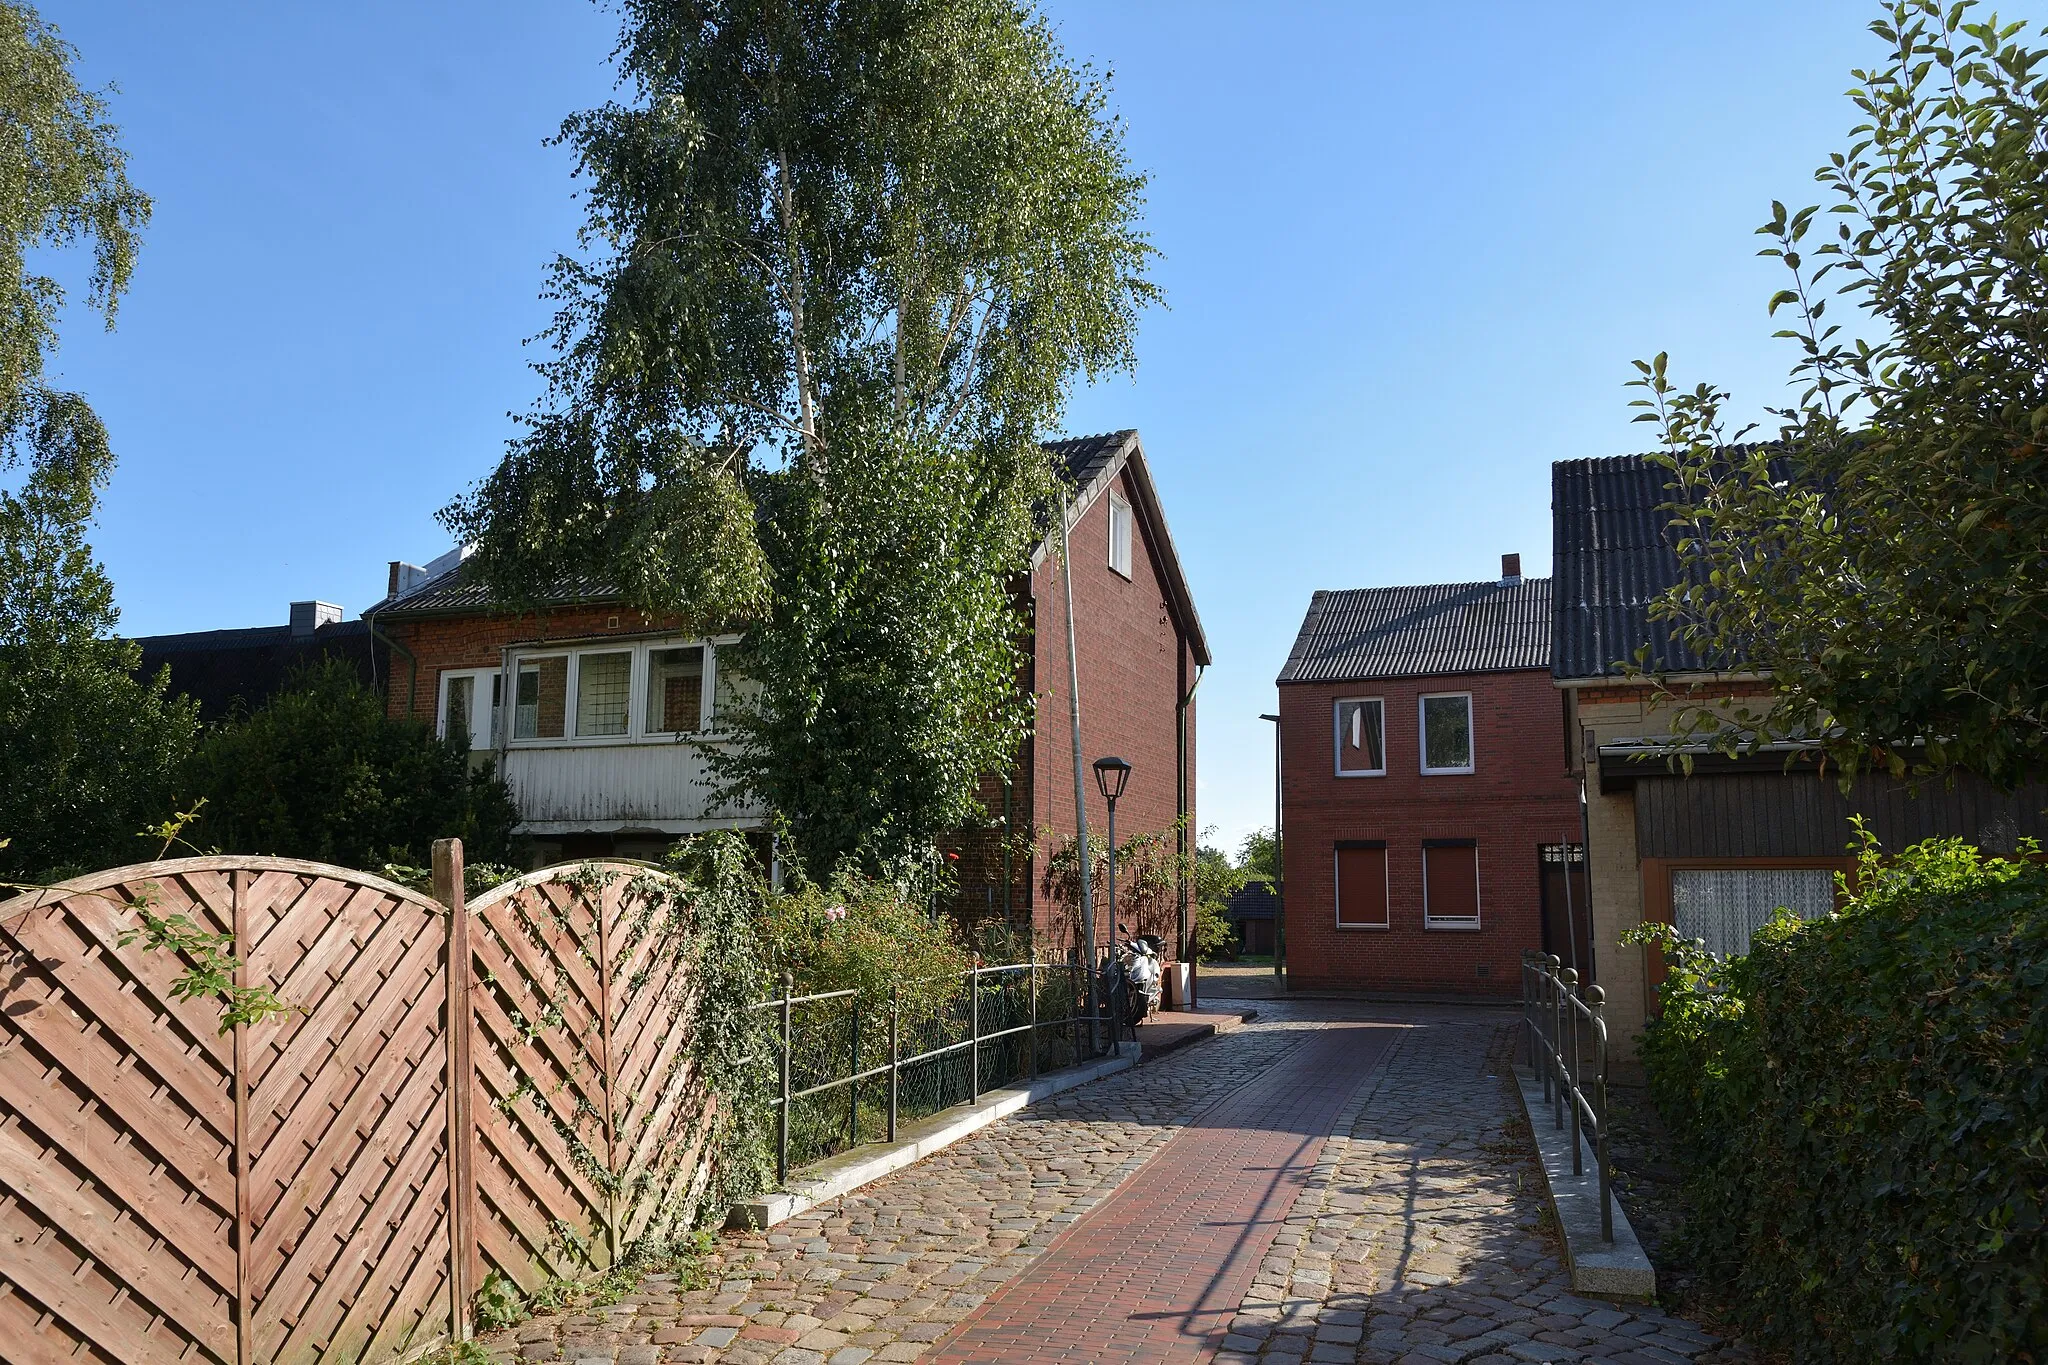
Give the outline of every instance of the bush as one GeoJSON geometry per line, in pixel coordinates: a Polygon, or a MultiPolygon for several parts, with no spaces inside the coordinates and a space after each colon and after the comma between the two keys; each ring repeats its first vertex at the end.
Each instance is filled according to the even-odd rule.
{"type": "Polygon", "coordinates": [[[512,829],[518,818],[509,791],[489,766],[472,768],[465,747],[440,741],[423,723],[386,717],[383,701],[343,663],[329,660],[298,675],[291,685],[246,717],[208,732],[190,764],[188,787],[208,800],[191,841],[227,852],[299,857],[370,870],[390,863],[423,865],[436,838],[461,837],[471,863],[512,862],[512,829]]]}
{"type": "Polygon", "coordinates": [[[1672,969],[1642,1050],[1654,1097],[1688,1157],[1689,1234],[1704,1270],[1722,1284],[1736,1318],[1764,1342],[1804,1360],[2033,1361],[2048,1348],[2048,930],[2048,873],[2034,848],[2015,861],[1988,857],[1958,840],[1929,841],[1883,861],[1867,836],[1854,896],[1840,914],[1803,924],[1787,916],[1758,934],[1749,957],[1718,964],[1656,925],[1637,937],[1664,939],[1672,969]]]}
{"type": "Polygon", "coordinates": [[[889,880],[869,879],[846,872],[824,887],[801,882],[788,891],[768,894],[763,903],[761,933],[773,973],[790,972],[799,995],[857,988],[882,1001],[898,989],[905,1019],[930,1017],[959,989],[961,976],[973,963],[948,920],[931,916],[917,892],[889,880]]]}

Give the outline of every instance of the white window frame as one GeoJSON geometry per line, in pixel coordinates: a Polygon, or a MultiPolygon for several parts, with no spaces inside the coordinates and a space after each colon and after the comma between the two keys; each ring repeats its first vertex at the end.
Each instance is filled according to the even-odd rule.
{"type": "Polygon", "coordinates": [[[1130,504],[1120,493],[1113,490],[1108,494],[1108,568],[1129,581],[1133,576],[1133,519],[1130,504]]]}
{"type": "Polygon", "coordinates": [[[1333,764],[1335,777],[1386,777],[1387,770],[1386,700],[1381,696],[1340,697],[1333,700],[1333,764]],[[1346,769],[1342,765],[1345,738],[1342,708],[1348,704],[1376,701],[1379,705],[1379,745],[1381,752],[1380,768],[1375,769],[1346,769]]]}
{"type": "Polygon", "coordinates": [[[1482,928],[1483,889],[1481,882],[1478,843],[1474,840],[1433,844],[1426,840],[1423,845],[1422,867],[1423,879],[1423,921],[1425,929],[1441,931],[1477,931],[1482,928]],[[1429,909],[1428,877],[1429,853],[1435,849],[1446,847],[1462,849],[1472,855],[1474,892],[1472,915],[1468,918],[1460,916],[1435,917],[1429,909]]]}
{"type": "Polygon", "coordinates": [[[1384,840],[1338,840],[1333,848],[1333,886],[1335,890],[1332,907],[1334,929],[1342,932],[1389,932],[1392,926],[1391,877],[1391,849],[1384,840]],[[1342,881],[1341,865],[1343,852],[1362,849],[1371,850],[1376,848],[1381,854],[1383,881],[1383,921],[1375,924],[1346,923],[1341,917],[1342,881]]]}
{"type": "Polygon", "coordinates": [[[502,672],[497,668],[441,670],[437,687],[435,726],[437,736],[445,740],[448,736],[446,730],[448,694],[452,680],[467,678],[472,680],[470,752],[494,751],[502,702],[495,708],[488,703],[490,685],[502,682],[502,672]],[[484,744],[477,743],[479,722],[483,727],[484,744]],[[478,697],[484,698],[484,705],[479,708],[478,697]]]}
{"type": "Polygon", "coordinates": [[[614,746],[687,743],[715,733],[715,688],[718,649],[738,642],[739,635],[707,637],[657,637],[622,640],[581,641],[569,644],[508,649],[504,671],[510,681],[512,705],[507,708],[505,742],[507,749],[614,746]],[[657,650],[700,645],[705,651],[705,683],[700,702],[700,728],[693,732],[649,731],[646,727],[646,702],[650,673],[650,654],[657,650]],[[581,655],[630,653],[626,733],[618,735],[579,736],[575,734],[581,655]],[[516,737],[518,679],[521,668],[542,659],[565,658],[564,735],[527,738],[516,737]]]}
{"type": "Polygon", "coordinates": [[[1476,769],[1476,709],[1473,704],[1473,694],[1469,692],[1438,692],[1419,695],[1417,703],[1417,718],[1418,762],[1421,775],[1472,775],[1476,769]],[[1462,698],[1466,706],[1468,746],[1467,761],[1463,766],[1433,767],[1428,763],[1427,706],[1428,702],[1447,698],[1462,698]]]}

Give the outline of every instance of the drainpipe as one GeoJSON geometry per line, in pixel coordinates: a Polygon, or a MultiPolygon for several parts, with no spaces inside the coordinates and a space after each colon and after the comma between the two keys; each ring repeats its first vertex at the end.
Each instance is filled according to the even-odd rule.
{"type": "Polygon", "coordinates": [[[365,615],[364,619],[374,640],[404,656],[408,666],[408,685],[405,715],[410,720],[415,713],[417,674],[418,670],[416,657],[410,650],[384,634],[378,627],[373,613],[365,615]]]}
{"type": "Polygon", "coordinates": [[[1096,934],[1092,890],[1092,858],[1089,846],[1085,803],[1086,789],[1082,739],[1075,621],[1071,571],[1070,536],[1071,525],[1068,509],[1061,507],[1061,553],[1066,611],[1066,631],[1070,692],[1070,719],[1076,812],[1076,832],[1083,931],[1088,944],[1084,959],[1088,976],[1091,1052],[1100,1053],[1100,1018],[1099,985],[1095,952],[1096,934]]]}
{"type": "MultiPolygon", "coordinates": [[[[1189,800],[1187,776],[1187,756],[1188,748],[1187,725],[1188,711],[1207,666],[1197,664],[1194,681],[1178,699],[1176,714],[1176,799],[1179,880],[1178,895],[1179,929],[1177,956],[1179,962],[1188,965],[1191,982],[1194,974],[1193,957],[1190,942],[1188,880],[1190,835],[1187,823],[1189,800]]],[[[1181,674],[1185,676],[1187,653],[1182,645],[1181,674]]]]}

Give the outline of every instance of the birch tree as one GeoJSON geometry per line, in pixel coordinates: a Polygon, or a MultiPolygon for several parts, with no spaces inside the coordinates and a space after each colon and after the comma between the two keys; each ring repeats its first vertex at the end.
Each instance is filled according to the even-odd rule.
{"type": "Polygon", "coordinates": [[[1028,715],[1016,693],[1022,631],[1006,587],[1027,564],[1035,508],[1053,490],[1038,440],[1057,426],[1071,383],[1129,367],[1139,310],[1156,297],[1141,220],[1143,179],[1129,166],[1103,77],[1066,59],[1047,25],[1010,0],[728,0],[724,3],[627,0],[618,59],[625,99],[569,118],[561,132],[583,175],[589,213],[578,252],[554,263],[545,397],[493,473],[443,514],[501,597],[533,603],[569,575],[598,575],[638,605],[706,624],[744,622],[761,693],[731,780],[779,809],[811,862],[887,857],[974,815],[974,779],[1009,762],[1028,715]]]}

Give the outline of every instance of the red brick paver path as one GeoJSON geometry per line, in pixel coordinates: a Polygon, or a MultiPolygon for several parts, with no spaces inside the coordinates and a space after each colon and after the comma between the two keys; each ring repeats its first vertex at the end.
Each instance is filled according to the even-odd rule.
{"type": "Polygon", "coordinates": [[[1273,1239],[1314,1165],[1332,1122],[1383,1053],[1396,1027],[1344,1021],[1327,1027],[1285,1054],[1269,1071],[1223,1097],[1167,1143],[1105,1201],[1055,1239],[1042,1257],[961,1324],[931,1358],[943,1365],[1014,1365],[1018,1362],[1200,1362],[1212,1357],[1273,1239]]]}

